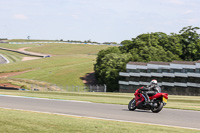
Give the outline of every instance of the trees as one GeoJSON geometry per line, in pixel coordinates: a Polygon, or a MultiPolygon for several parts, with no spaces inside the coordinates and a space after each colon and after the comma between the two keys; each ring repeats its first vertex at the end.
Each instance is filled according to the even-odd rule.
{"type": "Polygon", "coordinates": [[[106,84],[107,86],[107,91],[116,91],[118,87],[118,82],[120,78],[119,76],[119,72],[124,71],[125,71],[125,67],[128,62],[129,61],[131,57],[130,54],[125,54],[113,53],[109,53],[111,54],[106,54],[102,59],[101,57],[101,62],[98,66],[96,63],[95,68],[95,73],[98,74],[97,77],[98,81],[103,84],[106,84]]]}
{"type": "Polygon", "coordinates": [[[165,61],[180,60],[179,57],[179,56],[173,54],[172,52],[175,52],[174,47],[172,47],[169,41],[169,36],[164,33],[160,32],[156,32],[154,33],[142,34],[131,40],[133,41],[130,41],[126,40],[121,43],[125,44],[119,49],[124,53],[131,53],[132,57],[132,60],[130,61],[139,61],[143,62],[154,61],[165,61]],[[171,56],[168,56],[169,55],[171,56]]]}
{"type": "Polygon", "coordinates": [[[158,61],[162,61],[169,62],[173,60],[183,60],[194,61],[200,59],[200,35],[195,31],[199,29],[199,27],[193,27],[189,26],[182,29],[179,34],[172,33],[168,35],[162,32],[158,32],[152,33],[142,34],[131,40],[125,40],[120,43],[124,46],[118,47],[112,47],[105,50],[101,50],[98,54],[97,61],[94,67],[96,77],[100,83],[107,85],[109,91],[114,91],[118,90],[119,72],[125,71],[126,64],[130,61],[141,62],[158,61]]]}
{"type": "Polygon", "coordinates": [[[199,29],[200,29],[199,27],[195,27],[189,26],[188,27],[184,27],[179,33],[180,33],[180,41],[182,45],[182,53],[181,57],[183,60],[187,60],[191,61],[194,60],[198,60],[200,57],[200,35],[195,31],[199,29]]]}
{"type": "Polygon", "coordinates": [[[105,79],[104,81],[105,74],[106,73],[102,71],[105,70],[106,67],[107,69],[107,65],[104,58],[106,57],[104,56],[114,53],[117,55],[120,55],[121,53],[121,52],[118,47],[111,47],[109,48],[108,49],[99,51],[98,55],[97,56],[96,64],[94,64],[95,75],[99,83],[105,84],[105,79]]]}

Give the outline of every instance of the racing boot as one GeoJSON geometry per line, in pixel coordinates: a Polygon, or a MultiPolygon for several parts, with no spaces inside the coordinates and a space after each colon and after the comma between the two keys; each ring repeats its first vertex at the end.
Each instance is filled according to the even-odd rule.
{"type": "Polygon", "coordinates": [[[149,97],[146,97],[145,105],[149,105],[152,106],[152,102],[150,101],[149,97]]]}

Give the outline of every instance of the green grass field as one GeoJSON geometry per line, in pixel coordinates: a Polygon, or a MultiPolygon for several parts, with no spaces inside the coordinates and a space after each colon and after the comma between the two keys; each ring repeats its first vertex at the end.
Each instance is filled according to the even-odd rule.
{"type": "Polygon", "coordinates": [[[12,44],[4,43],[0,43],[0,47],[12,49],[17,49],[25,47],[37,47],[40,45],[38,44],[12,44]]]}
{"type": "MultiPolygon", "coordinates": [[[[99,46],[83,45],[77,44],[79,45],[69,44],[44,44],[40,45],[34,44],[33,46],[32,44],[30,49],[27,50],[40,53],[52,54],[54,56],[50,58],[43,58],[35,60],[26,61],[22,62],[20,61],[23,56],[18,58],[17,54],[13,52],[5,52],[5,55],[9,56],[14,55],[12,58],[17,58],[18,62],[13,62],[9,64],[1,64],[0,67],[0,73],[5,73],[22,71],[31,70],[31,71],[12,77],[13,78],[19,78],[26,79],[43,81],[59,85],[57,86],[76,85],[82,85],[84,84],[81,78],[85,76],[88,73],[90,73],[94,71],[93,69],[93,65],[95,62],[97,56],[96,55],[100,50],[108,47],[110,46],[99,46]]],[[[30,45],[22,44],[24,45],[12,44],[1,44],[0,46],[3,45],[8,48],[15,49],[25,47],[30,47],[30,45]]]]}
{"type": "Polygon", "coordinates": [[[95,58],[94,56],[85,57],[85,56],[80,57],[78,56],[56,56],[54,57],[34,60],[21,62],[17,62],[13,63],[0,65],[0,71],[2,72],[23,71],[28,70],[32,70],[32,71],[16,76],[12,77],[15,78],[31,79],[44,81],[52,83],[59,85],[72,85],[74,84],[79,85],[83,85],[83,83],[81,79],[80,78],[85,76],[87,72],[88,73],[89,73],[93,71],[93,66],[95,58]]]}
{"type": "Polygon", "coordinates": [[[33,47],[29,49],[28,50],[40,53],[46,53],[56,55],[75,55],[79,54],[78,55],[82,54],[89,55],[96,55],[100,50],[105,49],[111,46],[103,45],[94,45],[78,44],[72,44],[60,43],[56,44],[52,43],[54,44],[44,44],[39,47],[33,47]]]}
{"type": "MultiPolygon", "coordinates": [[[[12,49],[17,49],[25,47],[30,47],[30,48],[26,50],[34,52],[49,54],[60,55],[65,55],[84,54],[88,55],[92,54],[96,55],[100,50],[105,49],[112,46],[102,45],[95,45],[77,44],[73,44],[61,43],[41,44],[43,43],[37,44],[16,44],[0,43],[0,47],[2,47],[12,49]]],[[[18,41],[21,42],[23,41],[18,41]]]]}
{"type": "Polygon", "coordinates": [[[89,118],[79,117],[66,116],[50,114],[32,112],[15,110],[5,109],[1,109],[0,107],[0,129],[1,133],[2,131],[6,133],[20,132],[33,133],[56,133],[54,132],[63,133],[117,133],[167,133],[171,132],[176,133],[196,133],[200,132],[197,130],[193,130],[178,128],[171,127],[157,126],[145,124],[140,124],[124,122],[119,122],[104,120],[98,120],[89,118]]]}

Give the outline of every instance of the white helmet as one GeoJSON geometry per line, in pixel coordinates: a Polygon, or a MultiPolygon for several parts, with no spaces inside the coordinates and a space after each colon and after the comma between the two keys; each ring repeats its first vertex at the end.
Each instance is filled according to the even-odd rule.
{"type": "Polygon", "coordinates": [[[157,85],[157,80],[153,79],[150,83],[150,85],[157,85]]]}

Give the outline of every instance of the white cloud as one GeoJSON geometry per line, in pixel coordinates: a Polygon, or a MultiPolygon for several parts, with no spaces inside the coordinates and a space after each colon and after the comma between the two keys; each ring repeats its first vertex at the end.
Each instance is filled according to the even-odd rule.
{"type": "Polygon", "coordinates": [[[177,5],[181,5],[185,3],[181,0],[169,0],[169,2],[177,5]]]}
{"type": "Polygon", "coordinates": [[[74,19],[78,19],[80,17],[77,15],[73,14],[71,15],[74,19]]]}
{"type": "Polygon", "coordinates": [[[192,10],[188,10],[183,13],[184,14],[189,14],[193,12],[192,10]]]}
{"type": "Polygon", "coordinates": [[[14,17],[16,19],[18,19],[25,20],[29,18],[23,14],[15,14],[14,17]]]}
{"type": "Polygon", "coordinates": [[[199,19],[188,19],[187,21],[192,24],[198,23],[199,21],[199,19]]]}

